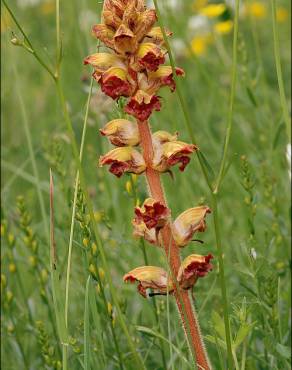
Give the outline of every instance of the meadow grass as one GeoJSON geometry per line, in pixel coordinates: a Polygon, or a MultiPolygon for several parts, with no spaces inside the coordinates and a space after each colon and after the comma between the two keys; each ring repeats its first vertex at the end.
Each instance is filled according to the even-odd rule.
{"type": "MultiPolygon", "coordinates": [[[[1,34],[4,59],[2,65],[2,206],[1,211],[2,269],[1,281],[2,327],[2,351],[1,366],[5,369],[81,369],[188,369],[194,367],[172,296],[144,299],[137,294],[134,287],[122,284],[122,276],[134,267],[149,264],[167,266],[167,260],[157,248],[132,238],[133,206],[147,197],[144,177],[125,176],[117,180],[104,169],[97,168],[98,156],[111,147],[99,136],[98,129],[122,112],[120,107],[101,94],[97,84],[91,82],[90,72],[81,65],[84,57],[96,49],[96,41],[90,37],[91,26],[99,21],[101,5],[94,1],[31,2],[18,0],[8,4],[28,39],[27,47],[37,51],[37,56],[9,42],[15,37],[23,39],[19,29],[2,3],[1,34]],[[57,254],[56,271],[50,261],[49,226],[50,222],[49,173],[51,168],[54,182],[54,234],[57,254]],[[53,279],[49,278],[51,268],[53,279]]],[[[176,65],[185,68],[186,78],[178,82],[177,95],[162,90],[163,110],[150,118],[153,128],[179,131],[182,141],[195,140],[201,150],[198,162],[194,156],[184,175],[174,169],[174,179],[167,175],[163,176],[164,187],[174,216],[197,203],[210,205],[214,213],[208,220],[208,232],[199,236],[205,244],[194,243],[182,254],[211,252],[215,255],[213,272],[193,287],[193,304],[197,311],[210,360],[214,369],[290,369],[290,223],[289,164],[285,155],[289,141],[290,57],[288,41],[290,32],[290,2],[262,2],[265,12],[260,16],[256,13],[244,14],[240,7],[238,30],[225,34],[215,34],[211,24],[235,17],[231,7],[222,19],[208,20],[210,37],[203,54],[190,46],[200,32],[187,27],[196,11],[191,1],[174,8],[166,0],[159,5],[162,24],[174,32],[169,46],[176,65]],[[280,7],[288,13],[287,18],[278,16],[280,7]]],[[[243,1],[241,6],[255,2],[243,1]]]]}

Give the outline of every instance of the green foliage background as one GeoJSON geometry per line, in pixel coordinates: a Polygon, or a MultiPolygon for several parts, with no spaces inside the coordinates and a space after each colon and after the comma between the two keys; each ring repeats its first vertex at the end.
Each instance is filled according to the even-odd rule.
{"type": "MultiPolygon", "coordinates": [[[[290,184],[286,152],[288,142],[280,103],[273,47],[273,36],[270,2],[264,1],[268,13],[264,19],[241,17],[239,26],[238,73],[233,127],[228,160],[230,165],[222,186],[219,201],[227,289],[230,303],[233,350],[238,362],[238,369],[290,369],[290,222],[290,184]]],[[[49,220],[49,167],[53,171],[55,186],[55,226],[57,250],[61,273],[61,295],[65,293],[65,279],[73,193],[76,170],[66,129],[54,87],[50,77],[25,49],[11,45],[12,32],[21,37],[16,27],[2,5],[1,25],[2,57],[2,152],[1,223],[2,247],[1,258],[2,346],[1,369],[61,369],[60,343],[57,336],[49,273],[49,246],[41,214],[25,131],[25,119],[29,128],[28,135],[32,143],[47,215],[49,220]]],[[[161,342],[170,369],[186,369],[191,367],[182,359],[189,356],[180,321],[171,297],[169,315],[165,296],[155,298],[161,328],[156,322],[151,299],[144,299],[136,293],[135,287],[123,284],[122,277],[128,271],[145,263],[140,241],[133,240],[131,222],[135,201],[133,193],[125,190],[129,175],[117,180],[104,169],[97,168],[98,157],[111,147],[97,132],[108,120],[118,117],[120,113],[116,105],[100,94],[98,86],[94,84],[89,114],[83,165],[98,224],[114,284],[126,322],[147,369],[163,369],[161,357],[161,342]],[[169,337],[176,349],[168,345],[169,337]]],[[[74,240],[69,312],[69,369],[82,369],[89,350],[91,369],[136,369],[116,316],[115,306],[105,309],[94,276],[101,267],[99,255],[94,253],[92,232],[80,191],[74,240]],[[91,273],[89,293],[96,303],[96,311],[90,311],[89,321],[84,321],[86,281],[91,273]],[[118,358],[117,345],[121,353],[122,365],[118,358]],[[89,349],[83,343],[89,338],[89,349]]],[[[216,174],[220,163],[229,105],[232,34],[217,37],[202,57],[174,49],[177,65],[185,69],[186,76],[182,84],[198,145],[216,174]]],[[[93,0],[71,1],[63,0],[61,6],[63,57],[61,74],[68,107],[78,141],[81,137],[84,113],[90,82],[90,71],[82,63],[84,57],[96,50],[96,42],[90,35],[91,24],[98,23],[100,6],[93,0]]],[[[214,270],[194,287],[195,306],[199,315],[202,331],[214,369],[226,368],[226,349],[212,214],[207,220],[208,228],[200,237],[205,244],[192,243],[182,254],[198,253],[214,255],[214,270]]],[[[9,5],[38,51],[50,63],[55,59],[55,22],[54,3],[39,2],[26,7],[13,0],[9,5]]],[[[201,204],[210,204],[209,193],[195,156],[184,173],[174,170],[174,180],[165,174],[163,179],[168,200],[174,217],[186,209],[201,204]]],[[[176,95],[163,90],[163,110],[154,114],[151,124],[154,130],[178,131],[182,141],[190,141],[176,95]]],[[[191,2],[187,1],[174,11],[166,0],[162,5],[165,25],[174,32],[172,46],[178,38],[187,48],[195,34],[187,26],[192,11],[191,2]]],[[[285,22],[278,23],[283,73],[288,104],[291,98],[290,81],[290,15],[285,22]]],[[[166,266],[165,256],[159,250],[147,244],[146,251],[150,264],[166,266]]],[[[134,185],[140,201],[147,197],[143,176],[134,185]]],[[[106,279],[101,279],[107,302],[113,304],[106,279]]],[[[290,1],[278,2],[290,12],[290,1]]],[[[233,17],[231,7],[227,17],[233,17]]]]}

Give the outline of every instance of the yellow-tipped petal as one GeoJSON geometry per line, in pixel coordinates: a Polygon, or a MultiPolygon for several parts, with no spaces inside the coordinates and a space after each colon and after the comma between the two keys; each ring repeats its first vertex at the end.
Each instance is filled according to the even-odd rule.
{"type": "Polygon", "coordinates": [[[115,176],[120,177],[126,172],[134,173],[139,174],[145,171],[146,165],[143,156],[136,150],[131,147],[120,147],[115,149],[114,149],[109,152],[105,155],[100,157],[99,162],[100,166],[106,165],[110,165],[110,172],[114,174],[115,176]]]}

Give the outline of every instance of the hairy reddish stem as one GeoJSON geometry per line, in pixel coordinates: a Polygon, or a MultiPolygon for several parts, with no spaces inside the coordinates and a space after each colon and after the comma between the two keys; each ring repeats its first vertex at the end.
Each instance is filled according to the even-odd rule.
{"type": "MultiPolygon", "coordinates": [[[[191,340],[190,346],[193,346],[193,349],[196,355],[196,361],[199,369],[207,370],[211,369],[207,356],[204,345],[202,340],[198,321],[189,296],[188,291],[179,288],[178,284],[175,284],[175,298],[182,321],[186,333],[190,332],[191,340]]],[[[146,173],[146,177],[151,197],[156,200],[167,206],[167,204],[160,177],[160,173],[152,168],[153,148],[151,132],[148,121],[138,122],[138,124],[141,140],[141,145],[145,162],[147,166],[146,173]]],[[[161,231],[164,249],[166,254],[170,261],[170,266],[173,278],[177,276],[181,261],[179,252],[179,248],[174,241],[172,237],[171,227],[168,223],[161,231]]]]}

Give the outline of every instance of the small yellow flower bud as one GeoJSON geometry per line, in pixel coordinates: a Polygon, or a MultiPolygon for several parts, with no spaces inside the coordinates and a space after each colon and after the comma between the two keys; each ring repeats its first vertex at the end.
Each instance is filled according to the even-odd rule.
{"type": "Polygon", "coordinates": [[[97,283],[96,288],[97,294],[100,294],[100,285],[98,284],[97,283]]]}
{"type": "Polygon", "coordinates": [[[42,269],[40,275],[41,273],[41,279],[42,283],[43,283],[45,284],[48,280],[48,271],[46,269],[42,269]]]}
{"type": "Polygon", "coordinates": [[[131,195],[132,193],[132,185],[130,181],[127,181],[126,184],[126,189],[127,193],[131,195]]]}
{"type": "Polygon", "coordinates": [[[103,280],[105,275],[105,274],[104,270],[100,267],[98,270],[99,272],[100,279],[103,280]]]}
{"type": "Polygon", "coordinates": [[[138,176],[135,174],[131,174],[132,180],[134,184],[136,184],[138,179],[138,176]]]}
{"type": "Polygon", "coordinates": [[[114,248],[117,246],[117,241],[113,239],[112,238],[109,242],[110,246],[114,248]]]}
{"type": "Polygon", "coordinates": [[[6,285],[7,282],[6,277],[4,274],[1,274],[1,292],[2,290],[6,285]]]}
{"type": "Polygon", "coordinates": [[[112,315],[112,312],[113,308],[111,303],[109,301],[107,304],[107,307],[109,315],[112,315]]]}
{"type": "Polygon", "coordinates": [[[85,246],[87,248],[89,243],[89,239],[88,238],[84,238],[83,241],[84,248],[85,246]]]}
{"type": "Polygon", "coordinates": [[[5,224],[1,224],[1,236],[3,237],[5,235],[6,231],[6,225],[5,224]]]}
{"type": "Polygon", "coordinates": [[[97,271],[95,266],[92,264],[90,264],[89,267],[89,271],[92,275],[96,276],[97,271]]]}
{"type": "Polygon", "coordinates": [[[29,237],[32,237],[33,235],[33,231],[31,227],[27,227],[26,230],[29,237]]]}
{"type": "Polygon", "coordinates": [[[10,247],[13,247],[15,243],[15,238],[13,234],[11,233],[9,233],[8,236],[8,242],[10,247]]]}
{"type": "Polygon", "coordinates": [[[32,267],[36,267],[37,265],[37,259],[36,257],[31,255],[31,256],[28,257],[28,261],[29,263],[32,267]]]}
{"type": "Polygon", "coordinates": [[[16,272],[16,265],[14,263],[10,263],[8,267],[9,271],[12,273],[16,272]]]}
{"type": "Polygon", "coordinates": [[[95,220],[97,223],[101,221],[102,219],[102,213],[97,211],[97,212],[94,213],[94,216],[95,220]]]}
{"type": "Polygon", "coordinates": [[[96,256],[97,254],[97,245],[94,243],[92,243],[91,246],[91,251],[93,256],[96,256]]]}
{"type": "Polygon", "coordinates": [[[29,247],[30,245],[30,238],[26,236],[22,238],[24,239],[23,240],[26,246],[29,247]]]}
{"type": "Polygon", "coordinates": [[[13,297],[13,294],[9,289],[6,293],[6,298],[8,303],[10,303],[12,301],[13,297]]]}
{"type": "Polygon", "coordinates": [[[33,240],[31,244],[32,251],[35,252],[37,251],[38,243],[36,240],[33,240]]]}
{"type": "Polygon", "coordinates": [[[14,36],[11,40],[10,40],[13,45],[16,46],[22,46],[23,44],[23,42],[18,39],[18,38],[14,36]]]}
{"type": "Polygon", "coordinates": [[[9,325],[8,323],[7,330],[10,335],[11,334],[13,333],[15,329],[14,325],[10,323],[9,325]]]}

